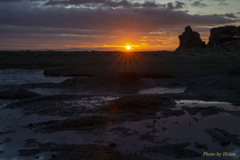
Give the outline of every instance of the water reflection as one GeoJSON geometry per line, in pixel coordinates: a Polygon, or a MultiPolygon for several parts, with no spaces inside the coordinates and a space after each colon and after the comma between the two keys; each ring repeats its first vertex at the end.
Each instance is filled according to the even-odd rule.
{"type": "Polygon", "coordinates": [[[138,94],[160,94],[175,93],[183,93],[185,89],[186,88],[174,88],[158,87],[153,87],[155,88],[150,88],[144,89],[139,91],[138,94]]]}

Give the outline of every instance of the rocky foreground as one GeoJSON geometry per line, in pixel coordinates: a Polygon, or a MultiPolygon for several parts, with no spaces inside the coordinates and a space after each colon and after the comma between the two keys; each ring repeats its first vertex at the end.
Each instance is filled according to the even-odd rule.
{"type": "MultiPolygon", "coordinates": [[[[240,112],[239,108],[240,102],[240,52],[226,52],[221,47],[208,49],[196,48],[185,51],[167,52],[54,52],[0,52],[0,68],[37,68],[44,69],[45,76],[76,76],[59,83],[33,83],[0,85],[0,99],[9,102],[2,110],[0,122],[3,126],[0,133],[4,138],[0,140],[0,145],[15,143],[14,137],[22,140],[22,146],[15,151],[20,158],[39,159],[42,153],[51,153],[45,158],[54,160],[65,159],[161,159],[169,158],[174,159],[202,159],[206,158],[203,153],[211,155],[210,152],[234,152],[236,159],[240,154],[236,151],[240,146],[240,136],[238,131],[240,112]],[[182,93],[151,93],[140,94],[141,90],[151,88],[183,88],[182,93]],[[61,94],[52,93],[44,95],[42,90],[51,91],[65,91],[61,94]],[[30,135],[27,139],[20,136],[21,131],[30,135]],[[60,139],[54,140],[59,135],[63,135],[60,139]],[[79,136],[82,141],[77,143],[79,136]],[[47,134],[51,137],[46,140],[47,134]],[[210,104],[214,101],[219,103],[210,104]],[[189,104],[188,100],[192,100],[189,104]]],[[[0,155],[5,155],[6,150],[1,150],[0,155]]]]}

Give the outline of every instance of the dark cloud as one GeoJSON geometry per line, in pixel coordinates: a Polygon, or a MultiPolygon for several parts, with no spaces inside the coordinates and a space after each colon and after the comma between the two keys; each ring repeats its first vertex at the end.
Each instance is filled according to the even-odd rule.
{"type": "Polygon", "coordinates": [[[26,43],[33,44],[47,44],[58,45],[57,42],[60,44],[69,45],[73,44],[77,46],[79,44],[77,43],[96,46],[95,43],[98,44],[120,44],[124,35],[130,35],[135,38],[134,42],[139,42],[142,36],[147,36],[151,37],[152,42],[148,41],[148,44],[152,43],[158,43],[163,37],[164,35],[167,40],[170,36],[176,38],[176,41],[170,43],[174,44],[178,43],[177,35],[183,32],[185,26],[189,25],[194,26],[212,26],[229,24],[238,21],[233,13],[209,15],[192,15],[192,14],[182,10],[186,5],[184,2],[178,1],[166,4],[158,4],[157,1],[146,1],[142,3],[138,3],[127,0],[112,1],[108,0],[54,0],[18,0],[10,1],[0,0],[0,45],[18,43],[27,40],[26,43]],[[167,31],[168,35],[158,34],[162,31],[167,31]],[[34,1],[41,2],[43,3],[29,3],[29,1],[34,1]],[[5,2],[19,2],[21,1],[24,3],[7,3],[5,2]],[[87,5],[92,6],[97,5],[93,9],[87,5]],[[150,32],[156,32],[157,34],[150,34],[150,32]],[[74,7],[66,5],[76,5],[74,7]]]}
{"type": "Polygon", "coordinates": [[[126,0],[123,0],[118,2],[110,1],[106,1],[102,4],[109,6],[110,7],[120,7],[120,6],[129,8],[133,6],[133,4],[132,4],[126,0]]]}
{"type": "Polygon", "coordinates": [[[36,1],[45,1],[43,0],[0,0],[0,2],[16,2],[29,1],[33,1],[31,2],[36,1]]]}
{"type": "Polygon", "coordinates": [[[228,2],[227,4],[226,0],[212,0],[220,3],[217,5],[223,5],[228,6],[228,2]]]}
{"type": "Polygon", "coordinates": [[[104,5],[110,7],[116,8],[117,7],[124,7],[128,8],[137,7],[162,7],[162,5],[156,4],[157,3],[151,1],[147,1],[143,3],[132,3],[127,0],[116,1],[108,0],[66,0],[62,1],[58,0],[49,0],[49,1],[44,4],[47,5],[76,5],[93,4],[99,4],[104,5]]]}
{"type": "Polygon", "coordinates": [[[185,3],[179,1],[175,1],[175,5],[174,7],[173,3],[169,2],[166,6],[167,6],[167,9],[182,9],[185,4],[185,3]]]}
{"type": "MultiPolygon", "coordinates": [[[[112,1],[102,0],[62,0],[64,1],[58,0],[49,0],[49,1],[44,4],[47,5],[55,5],[59,4],[66,5],[78,5],[92,3],[98,4],[97,3],[111,2],[112,1]]],[[[127,0],[122,0],[125,1],[127,0]]]]}
{"type": "MultiPolygon", "coordinates": [[[[155,2],[151,2],[147,1],[141,6],[146,7],[158,7],[158,6],[155,2]]],[[[161,6],[160,5],[160,7],[161,7],[161,6]]]]}
{"type": "Polygon", "coordinates": [[[191,6],[195,7],[199,7],[202,8],[207,6],[207,5],[198,1],[196,1],[192,3],[191,6]]]}
{"type": "Polygon", "coordinates": [[[219,5],[223,5],[228,6],[228,3],[222,2],[220,2],[219,5]]]}
{"type": "Polygon", "coordinates": [[[37,27],[28,27],[24,26],[24,27],[19,26],[5,25],[1,25],[0,28],[0,34],[10,34],[14,35],[23,34],[53,34],[57,35],[61,34],[66,35],[84,35],[88,36],[99,35],[103,35],[107,33],[111,34],[115,33],[113,31],[97,30],[85,30],[69,28],[61,28],[37,27]]]}
{"type": "Polygon", "coordinates": [[[235,13],[228,13],[224,15],[227,17],[230,18],[238,18],[233,14],[235,13]]]}
{"type": "Polygon", "coordinates": [[[115,1],[109,0],[47,0],[49,1],[44,4],[47,5],[83,5],[90,4],[101,5],[114,8],[120,7],[131,8],[141,7],[160,8],[177,9],[182,9],[185,4],[185,3],[179,1],[175,1],[175,3],[161,4],[159,4],[153,1],[146,1],[143,3],[138,3],[136,2],[132,3],[128,0],[115,1]]]}
{"type": "Polygon", "coordinates": [[[23,1],[25,0],[0,0],[0,2],[18,2],[23,1]]]}
{"type": "Polygon", "coordinates": [[[43,27],[69,28],[90,29],[107,29],[121,30],[134,29],[154,29],[159,28],[164,26],[168,26],[186,24],[211,25],[230,23],[236,21],[226,19],[222,16],[218,15],[191,15],[186,13],[182,11],[171,10],[167,9],[145,8],[139,9],[138,8],[132,9],[126,9],[122,8],[116,9],[104,9],[100,8],[96,9],[82,8],[74,8],[70,9],[62,7],[40,8],[31,9],[33,8],[15,10],[15,8],[8,8],[4,7],[0,7],[1,12],[0,17],[0,25],[32,26],[43,27]]]}
{"type": "Polygon", "coordinates": [[[185,4],[185,3],[177,1],[176,0],[176,4],[175,9],[182,9],[185,4]]]}
{"type": "Polygon", "coordinates": [[[168,3],[167,6],[168,9],[175,9],[175,8],[172,3],[168,3]]]}

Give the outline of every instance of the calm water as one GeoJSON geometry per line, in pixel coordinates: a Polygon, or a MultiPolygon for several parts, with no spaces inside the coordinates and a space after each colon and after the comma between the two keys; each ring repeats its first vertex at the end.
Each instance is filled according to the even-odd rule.
{"type": "MultiPolygon", "coordinates": [[[[64,143],[71,144],[94,144],[94,141],[101,145],[107,145],[111,143],[117,143],[117,149],[125,153],[129,151],[133,153],[141,150],[145,146],[153,147],[156,146],[155,142],[160,142],[166,138],[170,139],[166,143],[174,144],[178,143],[191,142],[192,144],[186,148],[202,153],[206,151],[209,152],[232,152],[238,155],[230,159],[240,159],[240,147],[231,144],[225,147],[220,146],[217,142],[213,142],[211,136],[205,133],[203,129],[216,127],[223,129],[233,134],[240,134],[240,117],[236,116],[232,116],[224,113],[220,113],[206,117],[196,116],[199,120],[197,123],[187,112],[181,116],[172,116],[167,118],[153,119],[146,119],[138,121],[131,121],[118,124],[111,124],[100,134],[95,134],[71,131],[65,131],[49,133],[36,133],[32,130],[28,128],[22,128],[21,126],[27,125],[30,123],[35,123],[50,120],[58,120],[65,119],[64,117],[52,116],[40,116],[33,114],[34,115],[23,116],[18,109],[7,109],[0,112],[0,130],[1,132],[14,130],[16,132],[1,135],[0,142],[7,138],[11,138],[11,142],[0,144],[0,150],[5,152],[0,155],[0,160],[6,160],[10,159],[17,160],[29,160],[36,159],[33,157],[18,157],[18,149],[30,149],[23,146],[26,139],[35,139],[38,141],[43,143],[48,142],[52,142],[60,144],[64,143]],[[209,150],[199,149],[195,148],[193,142],[198,142],[202,144],[207,144],[209,150]],[[115,133],[110,130],[117,127],[121,127],[129,130],[125,133],[115,133]],[[139,136],[149,135],[153,138],[142,140],[139,136]],[[157,122],[153,123],[154,119],[157,122]]],[[[216,106],[220,108],[238,111],[240,110],[240,108],[235,108],[230,103],[224,102],[218,102],[190,101],[183,100],[185,101],[176,101],[177,105],[175,109],[180,110],[182,106],[194,107],[195,106],[216,106]]],[[[78,101],[66,102],[78,107],[83,105],[92,108],[92,106],[98,106],[99,102],[99,99],[105,103],[114,99],[113,97],[106,97],[108,98],[94,96],[88,100],[84,99],[78,101]]],[[[55,152],[44,152],[39,154],[38,153],[39,159],[49,158],[55,152]]],[[[162,158],[177,159],[173,157],[164,157],[162,158]]],[[[161,112],[157,112],[156,116],[161,115],[161,112]]],[[[158,158],[150,157],[154,160],[158,160],[158,158]]],[[[213,157],[210,159],[220,159],[217,157],[213,157]]],[[[194,159],[199,160],[203,159],[202,157],[194,159]]]]}
{"type": "Polygon", "coordinates": [[[40,69],[0,69],[0,83],[1,85],[12,84],[18,84],[37,83],[42,83],[46,82],[59,83],[64,81],[64,80],[72,78],[73,77],[62,76],[56,77],[46,76],[43,74],[44,70],[40,69]]]}

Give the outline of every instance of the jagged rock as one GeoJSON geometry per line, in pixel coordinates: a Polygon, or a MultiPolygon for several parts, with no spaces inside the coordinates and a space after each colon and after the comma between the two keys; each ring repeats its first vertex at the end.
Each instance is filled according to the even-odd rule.
{"type": "Polygon", "coordinates": [[[211,136],[212,136],[212,141],[215,142],[219,142],[220,145],[224,147],[230,145],[231,143],[237,146],[240,146],[240,136],[235,134],[232,134],[222,129],[216,128],[207,128],[209,129],[205,129],[204,131],[211,136]]]}
{"type": "Polygon", "coordinates": [[[208,76],[204,77],[196,78],[189,82],[184,92],[186,94],[193,94],[205,96],[210,97],[214,96],[215,97],[221,97],[225,96],[225,97],[229,96],[228,88],[228,84],[229,76],[227,75],[211,75],[213,76],[208,76]]]}
{"type": "Polygon", "coordinates": [[[40,96],[40,95],[34,92],[24,89],[17,89],[13,90],[4,90],[0,91],[0,99],[21,99],[35,97],[40,96]]]}
{"type": "Polygon", "coordinates": [[[240,25],[239,27],[233,26],[226,26],[224,27],[212,28],[210,31],[210,35],[208,45],[207,44],[208,48],[209,48],[220,45],[228,41],[230,41],[235,40],[231,38],[234,36],[240,36],[240,25]]]}
{"type": "Polygon", "coordinates": [[[180,45],[176,50],[177,51],[181,51],[186,50],[192,48],[206,48],[206,46],[205,42],[201,40],[200,35],[198,32],[194,31],[191,30],[193,29],[189,26],[188,25],[185,29],[185,33],[184,31],[182,35],[179,35],[180,45]]]}
{"type": "Polygon", "coordinates": [[[238,41],[232,41],[226,42],[220,46],[223,47],[221,48],[225,49],[225,51],[233,52],[238,51],[240,50],[240,40],[236,40],[238,41]]]}
{"type": "Polygon", "coordinates": [[[186,142],[184,143],[173,144],[169,144],[158,146],[149,147],[146,149],[145,150],[149,152],[155,153],[159,153],[165,156],[169,156],[174,157],[178,159],[183,158],[192,158],[201,157],[202,155],[202,154],[186,148],[190,145],[192,144],[190,142],[186,142]]]}
{"type": "Polygon", "coordinates": [[[118,107],[118,109],[123,110],[135,110],[146,109],[150,109],[159,108],[159,106],[164,106],[175,105],[175,101],[174,103],[170,98],[162,96],[154,95],[156,96],[138,95],[130,95],[128,96],[124,96],[114,101],[114,102],[118,107]]]}
{"type": "Polygon", "coordinates": [[[75,78],[66,80],[62,82],[59,86],[59,87],[70,88],[68,87],[75,88],[81,88],[88,89],[90,88],[94,90],[114,90],[120,93],[135,93],[142,87],[147,86],[147,84],[142,81],[140,75],[133,72],[124,72],[126,73],[108,74],[94,77],[90,78],[75,78]]]}

